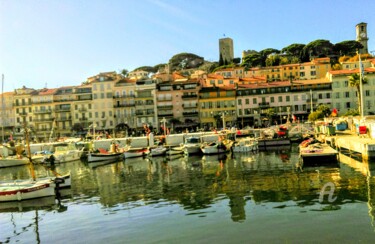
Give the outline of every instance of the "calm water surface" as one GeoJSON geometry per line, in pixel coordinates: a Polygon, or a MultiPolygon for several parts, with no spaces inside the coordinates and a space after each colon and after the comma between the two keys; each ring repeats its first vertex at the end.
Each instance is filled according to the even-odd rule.
{"type": "MultiPolygon", "coordinates": [[[[220,156],[194,156],[171,159],[161,157],[148,159],[133,159],[105,165],[92,165],[79,161],[57,165],[56,170],[61,173],[72,171],[72,189],[62,190],[60,202],[53,197],[17,203],[0,203],[0,243],[200,243],[297,243],[316,242],[349,243],[358,242],[371,243],[375,241],[374,211],[375,197],[375,163],[368,163],[340,154],[340,165],[298,168],[298,150],[294,147],[263,152],[220,156]],[[333,185],[331,199],[326,195],[320,202],[319,193],[327,182],[333,185]]],[[[0,169],[0,180],[28,178],[28,167],[20,167],[0,169]]],[[[37,173],[40,177],[48,172],[42,167],[37,167],[37,173]]]]}

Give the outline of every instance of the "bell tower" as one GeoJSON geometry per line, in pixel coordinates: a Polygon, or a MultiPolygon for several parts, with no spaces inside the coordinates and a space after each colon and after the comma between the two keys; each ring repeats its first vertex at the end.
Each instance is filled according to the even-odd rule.
{"type": "Polygon", "coordinates": [[[363,46],[363,48],[359,50],[359,53],[363,54],[367,54],[368,52],[368,39],[369,41],[367,30],[367,23],[366,23],[363,22],[356,25],[356,41],[360,42],[363,46]]]}

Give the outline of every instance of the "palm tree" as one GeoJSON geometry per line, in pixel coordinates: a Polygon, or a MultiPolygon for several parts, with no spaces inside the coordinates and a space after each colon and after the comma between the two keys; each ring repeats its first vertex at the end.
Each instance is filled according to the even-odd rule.
{"type": "MultiPolygon", "coordinates": [[[[362,114],[361,111],[362,107],[361,100],[362,102],[361,98],[362,94],[361,95],[360,80],[360,74],[358,73],[354,73],[348,77],[349,79],[349,83],[350,87],[355,87],[357,91],[358,106],[358,110],[360,114],[362,114]]],[[[367,83],[367,81],[366,77],[362,77],[362,85],[367,83]]]]}

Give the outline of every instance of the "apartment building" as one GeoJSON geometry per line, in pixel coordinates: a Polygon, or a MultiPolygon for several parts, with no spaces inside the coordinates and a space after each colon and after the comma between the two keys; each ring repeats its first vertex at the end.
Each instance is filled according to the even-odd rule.
{"type": "MultiPolygon", "coordinates": [[[[345,114],[349,110],[358,108],[358,102],[357,87],[350,87],[349,76],[356,73],[359,74],[359,69],[353,69],[351,70],[343,70],[331,71],[326,75],[332,84],[332,103],[333,107],[337,109],[339,116],[345,114]]],[[[362,93],[363,95],[364,111],[364,115],[375,115],[375,102],[374,98],[375,94],[375,67],[364,68],[364,72],[367,83],[363,83],[362,93]]]]}
{"type": "Polygon", "coordinates": [[[1,105],[1,113],[0,122],[2,127],[1,130],[2,137],[1,138],[3,141],[7,139],[12,135],[13,131],[13,127],[15,123],[15,115],[13,107],[13,103],[14,99],[13,96],[13,92],[6,92],[1,94],[0,93],[1,105]]]}
{"type": "Polygon", "coordinates": [[[136,82],[127,78],[123,78],[118,81],[114,86],[114,117],[116,126],[121,125],[125,125],[130,128],[135,128],[136,124],[135,113],[135,92],[136,82]]]}

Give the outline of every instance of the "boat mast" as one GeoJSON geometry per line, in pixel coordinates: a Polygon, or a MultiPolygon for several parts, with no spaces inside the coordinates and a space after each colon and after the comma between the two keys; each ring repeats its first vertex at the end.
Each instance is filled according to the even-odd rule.
{"type": "Polygon", "coordinates": [[[30,143],[29,136],[29,130],[26,125],[26,121],[24,124],[25,138],[26,141],[27,151],[29,162],[29,167],[32,178],[35,182],[36,178],[34,169],[33,164],[31,157],[30,143]]]}
{"type": "Polygon", "coordinates": [[[4,74],[2,74],[2,89],[1,106],[1,118],[2,134],[2,143],[6,142],[4,140],[4,91],[3,93],[4,87],[4,74]]]}

